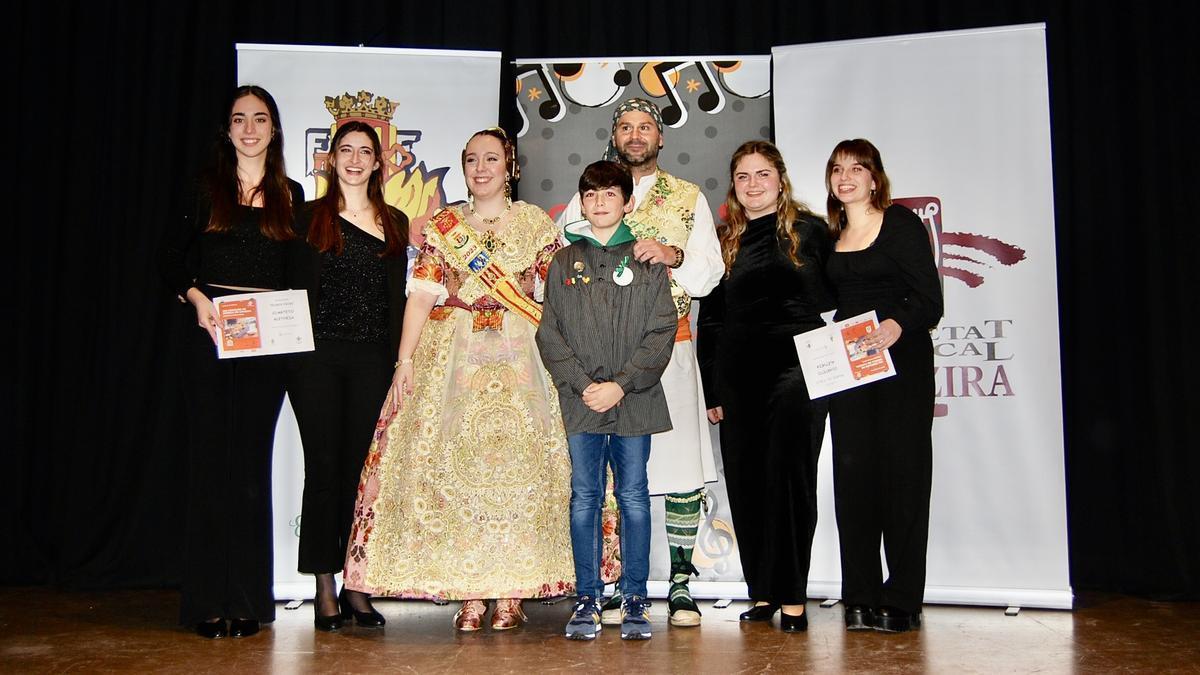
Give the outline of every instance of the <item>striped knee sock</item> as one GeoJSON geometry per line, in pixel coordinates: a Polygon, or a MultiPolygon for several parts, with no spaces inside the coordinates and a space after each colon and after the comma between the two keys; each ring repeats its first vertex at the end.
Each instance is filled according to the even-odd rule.
{"type": "Polygon", "coordinates": [[[696,490],[691,492],[668,494],[665,497],[667,537],[671,556],[671,576],[670,599],[675,600],[681,596],[687,596],[690,602],[690,594],[687,583],[691,575],[699,573],[691,562],[701,514],[702,490],[696,490]]]}

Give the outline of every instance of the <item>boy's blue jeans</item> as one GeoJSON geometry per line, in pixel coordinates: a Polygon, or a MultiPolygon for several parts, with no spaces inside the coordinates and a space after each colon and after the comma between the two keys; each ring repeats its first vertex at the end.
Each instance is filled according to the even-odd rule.
{"type": "Polygon", "coordinates": [[[646,469],[649,456],[651,439],[649,435],[625,437],[610,434],[578,433],[567,437],[572,466],[570,510],[570,528],[578,595],[599,598],[603,592],[600,570],[602,544],[601,515],[606,483],[606,465],[611,464],[615,482],[614,491],[621,517],[620,542],[622,565],[621,591],[627,597],[633,595],[645,596],[649,567],[649,552],[651,537],[648,485],[646,469]]]}

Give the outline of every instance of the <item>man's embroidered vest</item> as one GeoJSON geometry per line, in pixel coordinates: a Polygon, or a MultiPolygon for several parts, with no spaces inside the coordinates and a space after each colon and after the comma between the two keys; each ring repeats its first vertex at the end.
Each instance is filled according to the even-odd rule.
{"type": "MultiPolygon", "coordinates": [[[[696,184],[677,178],[659,169],[655,184],[626,220],[634,235],[639,239],[653,239],[663,244],[684,249],[694,226],[694,209],[700,190],[696,184]]],[[[670,284],[672,296],[679,318],[687,316],[691,308],[691,298],[672,276],[670,284]]]]}

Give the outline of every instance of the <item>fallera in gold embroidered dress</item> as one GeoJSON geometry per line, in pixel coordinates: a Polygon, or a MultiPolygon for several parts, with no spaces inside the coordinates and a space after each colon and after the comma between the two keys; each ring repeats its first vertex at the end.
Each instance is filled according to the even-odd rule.
{"type": "MultiPolygon", "coordinates": [[[[346,588],[376,595],[464,600],[504,597],[547,597],[574,593],[572,554],[569,533],[570,465],[556,391],[538,356],[534,324],[496,301],[477,277],[447,254],[449,244],[431,225],[408,287],[436,294],[439,302],[426,322],[414,358],[414,390],[396,417],[381,417],[363,470],[345,568],[346,588]]],[[[508,225],[490,245],[492,257],[531,297],[536,277],[543,279],[558,244],[559,230],[541,209],[516,201],[508,225]]]]}

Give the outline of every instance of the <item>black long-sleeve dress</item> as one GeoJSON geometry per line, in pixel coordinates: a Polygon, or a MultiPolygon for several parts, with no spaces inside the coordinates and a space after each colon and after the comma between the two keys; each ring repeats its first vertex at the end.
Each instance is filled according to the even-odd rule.
{"type": "Polygon", "coordinates": [[[816,523],[816,466],[824,432],[826,407],[823,401],[810,402],[792,336],[825,325],[819,313],[833,308],[833,300],[822,274],[831,246],[825,223],[813,216],[802,216],[793,226],[801,238],[800,269],[791,262],[777,233],[775,213],[749,221],[730,273],[701,304],[698,331],[698,349],[707,407],[723,406],[724,419],[719,428],[725,477],[743,571],[751,599],[779,604],[800,604],[805,601],[812,538],[816,523]]]}
{"type": "Polygon", "coordinates": [[[839,536],[843,584],[842,599],[846,605],[889,606],[914,614],[920,611],[924,589],[932,468],[931,434],[934,399],[933,354],[930,333],[944,312],[942,290],[928,235],[916,214],[895,204],[886,210],[879,234],[871,246],[859,251],[831,254],[826,270],[839,304],[835,319],[848,318],[875,309],[880,322],[890,318],[901,325],[902,335],[889,351],[896,369],[896,376],[832,395],[830,402],[831,437],[833,442],[835,504],[839,536]],[[879,550],[882,535],[889,575],[883,582],[879,550]]]}

